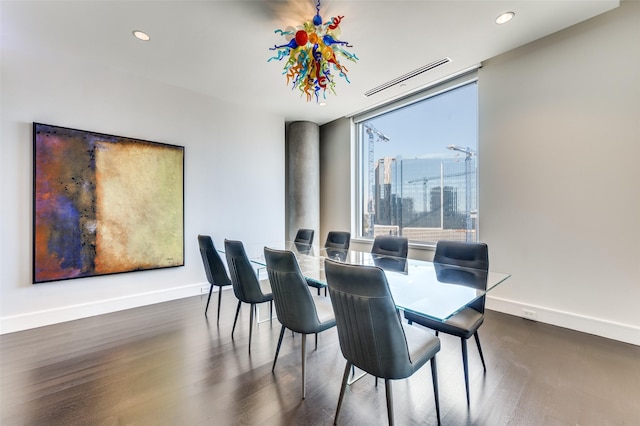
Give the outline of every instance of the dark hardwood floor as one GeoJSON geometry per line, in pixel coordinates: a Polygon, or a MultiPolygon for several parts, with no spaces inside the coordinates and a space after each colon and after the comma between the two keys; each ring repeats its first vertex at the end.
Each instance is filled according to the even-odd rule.
{"type": "MultiPolygon", "coordinates": [[[[248,353],[248,306],[243,306],[234,341],[231,332],[236,301],[232,292],[224,291],[220,327],[216,326],[216,308],[213,302],[207,319],[203,314],[206,297],[194,297],[0,336],[1,378],[1,425],[332,425],[344,365],[334,328],[319,335],[318,350],[314,350],[312,337],[308,341],[307,399],[301,401],[300,362],[300,336],[286,333],[275,374],[270,371],[280,327],[278,321],[260,323],[253,333],[252,352],[248,353]]],[[[469,341],[471,404],[466,404],[459,339],[441,334],[442,350],[437,356],[442,425],[640,425],[640,347],[488,311],[480,333],[488,371],[484,375],[473,339],[469,341]]],[[[436,424],[430,370],[427,365],[409,379],[393,382],[396,423],[400,425],[436,424]]],[[[384,386],[376,386],[369,375],[348,388],[338,425],[377,425],[387,423],[384,386]]]]}

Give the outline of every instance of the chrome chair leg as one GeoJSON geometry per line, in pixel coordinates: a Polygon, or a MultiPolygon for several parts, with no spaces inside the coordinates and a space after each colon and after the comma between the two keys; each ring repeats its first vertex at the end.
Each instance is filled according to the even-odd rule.
{"type": "Polygon", "coordinates": [[[276,351],[272,367],[272,371],[274,371],[278,357],[281,346],[281,345],[285,331],[285,327],[283,326],[282,325],[281,329],[278,342],[276,351]]]}
{"type": "MultiPolygon", "coordinates": [[[[218,303],[217,320],[217,325],[219,325],[220,312],[221,306],[222,288],[223,287],[217,287],[219,288],[218,292],[219,292],[218,299],[218,303]]],[[[210,294],[209,299],[211,296],[210,294]]],[[[208,301],[207,304],[208,306],[208,301]]]]}
{"type": "Polygon", "coordinates": [[[238,301],[236,312],[232,329],[232,334],[231,336],[233,340],[233,337],[234,333],[241,306],[242,301],[238,301]]]}
{"type": "Polygon", "coordinates": [[[302,399],[305,399],[306,395],[306,342],[307,334],[302,333],[302,338],[301,346],[302,364],[302,399]]]}
{"type": "Polygon", "coordinates": [[[477,330],[474,334],[474,335],[479,353],[483,366],[485,373],[486,371],[486,367],[480,342],[479,336],[477,330]]]}
{"type": "Polygon", "coordinates": [[[207,316],[207,313],[211,297],[213,288],[213,285],[210,285],[210,289],[206,305],[205,310],[205,316],[207,316]]]}
{"type": "Polygon", "coordinates": [[[251,346],[252,336],[253,326],[255,314],[256,306],[255,304],[251,304],[250,309],[250,323],[249,328],[249,344],[248,348],[249,354],[251,351],[251,346]]]}
{"type": "Polygon", "coordinates": [[[392,384],[391,379],[385,379],[385,383],[386,399],[388,418],[388,422],[389,426],[393,426],[394,424],[393,398],[392,389],[392,384]]]}
{"type": "Polygon", "coordinates": [[[352,365],[349,361],[347,361],[344,369],[343,378],[340,391],[339,398],[334,419],[334,425],[336,424],[343,400],[350,372],[352,365]]]}
{"type": "Polygon", "coordinates": [[[441,424],[440,417],[439,394],[437,374],[436,355],[430,361],[431,365],[432,379],[434,391],[435,404],[438,424],[439,425],[441,424]]]}
{"type": "Polygon", "coordinates": [[[467,401],[467,405],[471,404],[470,403],[469,388],[468,365],[468,359],[467,342],[465,338],[461,338],[463,365],[466,393],[467,401]]]}

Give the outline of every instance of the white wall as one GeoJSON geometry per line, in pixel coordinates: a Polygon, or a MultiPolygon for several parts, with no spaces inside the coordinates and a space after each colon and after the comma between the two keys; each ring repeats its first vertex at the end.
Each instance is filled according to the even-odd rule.
{"type": "Polygon", "coordinates": [[[0,295],[0,331],[4,333],[200,293],[200,288],[206,281],[196,239],[198,233],[210,234],[220,248],[225,238],[240,239],[249,247],[255,248],[265,241],[282,241],[284,236],[284,118],[265,112],[253,111],[162,84],[134,77],[63,56],[11,51],[4,48],[1,53],[1,78],[0,185],[1,190],[0,295]],[[32,285],[32,125],[34,121],[43,123],[185,146],[185,267],[70,280],[36,285],[32,285]]]}
{"type": "Polygon", "coordinates": [[[481,236],[489,245],[493,269],[511,272],[513,277],[494,293],[487,307],[521,315],[523,307],[536,311],[539,320],[621,340],[640,344],[640,188],[640,56],[637,51],[640,40],[640,2],[622,2],[620,8],[561,32],[485,62],[479,74],[480,145],[479,149],[481,236]]]}
{"type": "MultiPolygon", "coordinates": [[[[480,236],[490,247],[491,269],[512,273],[510,279],[491,293],[487,303],[487,308],[523,317],[523,309],[535,311],[540,321],[640,345],[640,154],[640,24],[640,3],[624,1],[619,8],[586,22],[485,62],[479,73],[479,180],[480,236]]],[[[332,191],[322,188],[321,229],[327,229],[326,224],[347,223],[347,216],[336,217],[336,210],[326,206],[348,194],[350,188],[333,185],[332,191]]],[[[321,172],[346,181],[352,171],[339,170],[344,160],[322,156],[321,172]]],[[[332,122],[330,154],[347,157],[351,153],[335,133],[337,124],[332,122]]],[[[409,252],[410,257],[429,259],[433,252],[414,249],[409,252]]],[[[368,245],[355,241],[351,246],[367,249],[368,245]]]]}

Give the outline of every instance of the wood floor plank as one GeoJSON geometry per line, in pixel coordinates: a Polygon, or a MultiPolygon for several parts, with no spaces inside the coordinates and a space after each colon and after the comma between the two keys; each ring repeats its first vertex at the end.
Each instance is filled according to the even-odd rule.
{"type": "MultiPolygon", "coordinates": [[[[262,322],[254,328],[250,354],[248,349],[249,309],[243,306],[233,340],[231,334],[236,303],[233,293],[225,290],[219,327],[216,323],[216,306],[210,307],[208,319],[203,314],[207,296],[193,297],[0,336],[0,425],[332,425],[344,366],[335,329],[320,333],[317,351],[310,336],[307,347],[307,399],[301,400],[300,336],[286,332],[276,369],[270,371],[280,328],[279,322],[262,322]]],[[[466,403],[459,338],[441,334],[442,349],[437,356],[442,423],[446,425],[637,425],[640,418],[640,347],[488,311],[480,334],[488,370],[484,374],[474,342],[469,342],[470,406],[466,403]]],[[[393,382],[395,418],[399,425],[433,425],[436,421],[430,370],[427,366],[408,379],[393,382]]],[[[387,422],[383,381],[376,387],[372,377],[365,377],[348,388],[338,424],[377,425],[387,422]]]]}

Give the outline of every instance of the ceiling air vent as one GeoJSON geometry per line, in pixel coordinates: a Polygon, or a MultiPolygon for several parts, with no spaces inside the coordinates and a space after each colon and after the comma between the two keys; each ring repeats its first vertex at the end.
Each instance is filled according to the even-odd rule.
{"type": "Polygon", "coordinates": [[[363,94],[368,97],[373,95],[398,84],[433,69],[448,63],[452,61],[449,57],[445,57],[445,58],[435,61],[429,64],[423,66],[406,74],[396,78],[372,89],[363,94]]]}

